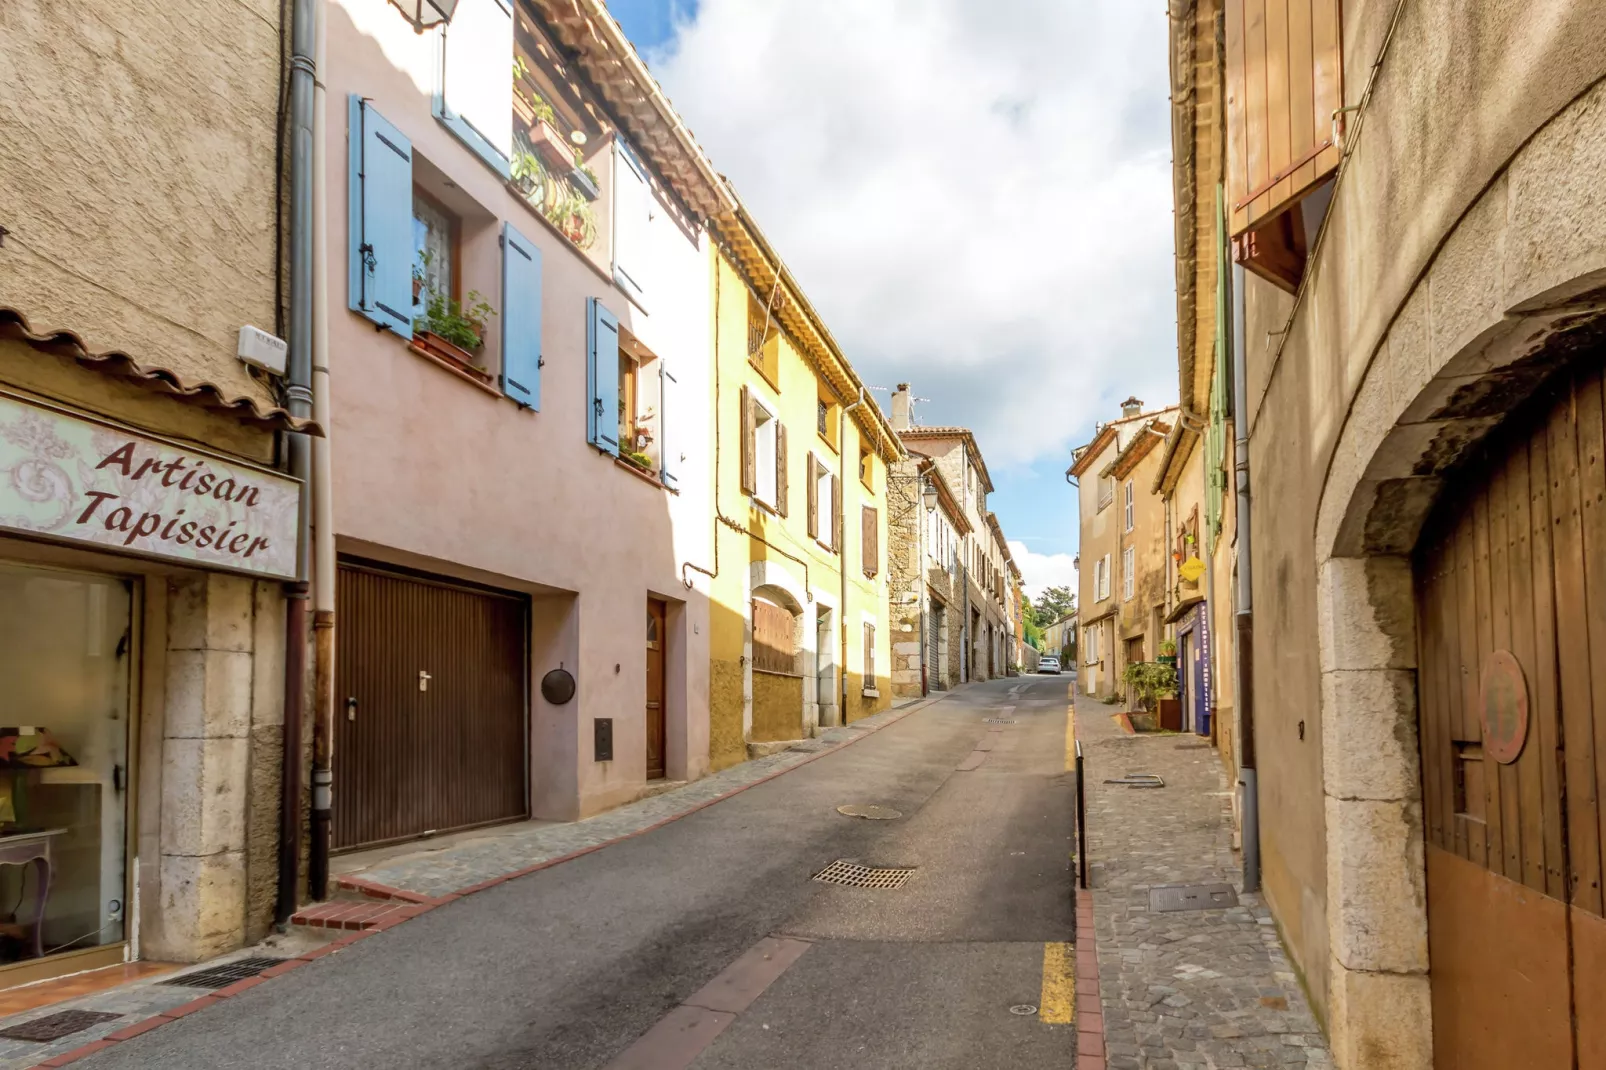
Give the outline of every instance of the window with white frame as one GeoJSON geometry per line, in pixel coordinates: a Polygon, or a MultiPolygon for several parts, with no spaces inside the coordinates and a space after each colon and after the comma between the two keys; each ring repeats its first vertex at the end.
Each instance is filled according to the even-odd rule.
{"type": "Polygon", "coordinates": [[[772,507],[776,506],[778,499],[778,470],[777,459],[779,422],[771,411],[760,403],[754,405],[753,469],[755,482],[754,494],[759,500],[772,507]]]}
{"type": "Polygon", "coordinates": [[[835,534],[838,507],[835,498],[836,479],[833,473],[822,463],[815,470],[815,497],[817,512],[817,540],[824,546],[835,550],[835,534]]]}
{"type": "Polygon", "coordinates": [[[1085,660],[1086,664],[1095,664],[1099,661],[1098,648],[1098,626],[1086,627],[1084,647],[1086,651],[1085,660]]]}
{"type": "Polygon", "coordinates": [[[1135,548],[1128,547],[1123,550],[1122,561],[1123,576],[1122,581],[1122,600],[1129,600],[1134,596],[1135,588],[1135,548]]]}
{"type": "Polygon", "coordinates": [[[1124,531],[1129,532],[1133,531],[1135,520],[1135,500],[1134,481],[1128,480],[1124,486],[1124,531]]]}
{"type": "Polygon", "coordinates": [[[1107,553],[1095,563],[1095,574],[1094,581],[1096,602],[1110,598],[1110,571],[1111,557],[1107,553]]]}
{"type": "Polygon", "coordinates": [[[1098,482],[1098,497],[1097,510],[1101,511],[1113,502],[1115,490],[1114,476],[1102,476],[1098,482]]]}

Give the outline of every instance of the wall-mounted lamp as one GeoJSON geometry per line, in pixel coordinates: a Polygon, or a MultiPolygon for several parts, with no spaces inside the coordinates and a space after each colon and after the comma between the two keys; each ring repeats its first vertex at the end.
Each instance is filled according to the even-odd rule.
{"type": "Polygon", "coordinates": [[[923,493],[923,499],[926,509],[930,512],[936,509],[938,502],[938,493],[937,489],[933,483],[928,481],[925,486],[923,493]]]}
{"type": "Polygon", "coordinates": [[[425,30],[450,21],[460,0],[391,0],[401,10],[418,33],[422,34],[425,30]]]}

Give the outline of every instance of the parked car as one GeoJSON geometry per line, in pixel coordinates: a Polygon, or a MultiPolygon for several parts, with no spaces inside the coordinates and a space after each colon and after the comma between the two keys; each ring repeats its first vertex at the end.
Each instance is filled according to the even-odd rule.
{"type": "Polygon", "coordinates": [[[1055,656],[1042,656],[1039,661],[1038,670],[1039,674],[1053,674],[1058,675],[1061,671],[1059,659],[1055,656]]]}

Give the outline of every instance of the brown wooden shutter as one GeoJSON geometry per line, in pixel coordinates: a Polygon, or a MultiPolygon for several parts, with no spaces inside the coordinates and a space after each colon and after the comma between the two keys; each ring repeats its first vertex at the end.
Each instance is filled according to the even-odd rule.
{"type": "Polygon", "coordinates": [[[756,493],[755,440],[755,427],[752,401],[747,387],[743,386],[740,393],[741,431],[741,488],[744,493],[751,494],[756,493]]]}
{"type": "Polygon", "coordinates": [[[789,504],[787,428],[784,424],[777,421],[776,438],[776,511],[780,516],[785,517],[789,514],[789,504]]]}
{"type": "Polygon", "coordinates": [[[867,506],[862,508],[862,539],[861,543],[862,565],[864,573],[867,577],[873,577],[878,573],[879,550],[878,512],[875,508],[867,506]]]}
{"type": "Polygon", "coordinates": [[[830,475],[832,519],[831,517],[831,528],[833,535],[831,542],[831,548],[839,554],[842,550],[842,539],[843,535],[842,526],[843,504],[842,495],[839,477],[834,473],[830,475]]]}
{"type": "Polygon", "coordinates": [[[1341,151],[1334,138],[1335,113],[1343,106],[1339,0],[1225,0],[1229,231],[1235,237],[1237,257],[1256,272],[1292,288],[1304,266],[1304,222],[1287,212],[1298,200],[1337,169],[1341,151]]]}
{"type": "Polygon", "coordinates": [[[818,538],[820,530],[818,512],[819,507],[818,496],[818,462],[812,451],[808,456],[806,493],[807,501],[807,535],[812,538],[818,538]]]}

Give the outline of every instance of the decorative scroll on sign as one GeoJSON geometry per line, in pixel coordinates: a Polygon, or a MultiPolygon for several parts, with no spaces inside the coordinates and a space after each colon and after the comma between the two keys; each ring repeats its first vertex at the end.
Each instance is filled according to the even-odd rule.
{"type": "Polygon", "coordinates": [[[0,529],[176,560],[194,566],[228,569],[276,578],[295,578],[300,483],[288,477],[145,436],[123,428],[0,394],[0,529]]]}
{"type": "Polygon", "coordinates": [[[1525,676],[1517,658],[1510,651],[1500,650],[1491,655],[1482,675],[1479,700],[1484,752],[1502,764],[1512,764],[1519,757],[1525,744],[1529,723],[1529,707],[1525,676]]]}

